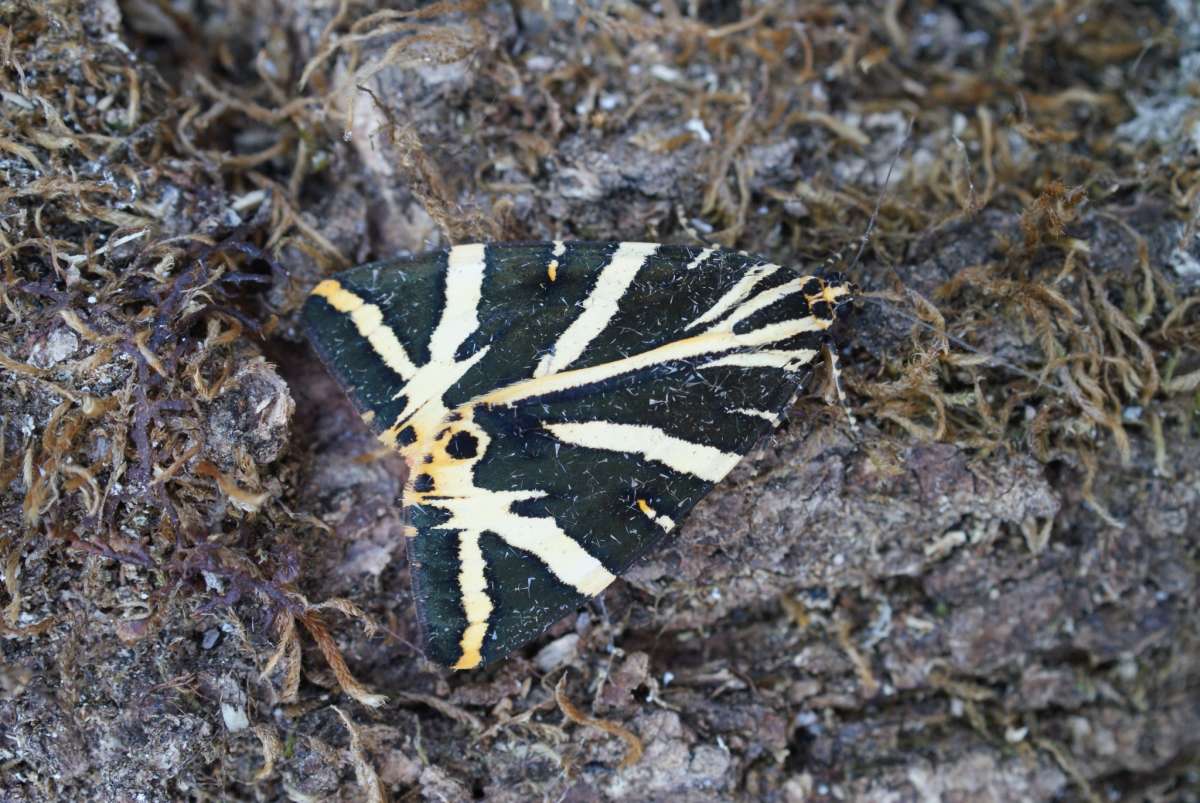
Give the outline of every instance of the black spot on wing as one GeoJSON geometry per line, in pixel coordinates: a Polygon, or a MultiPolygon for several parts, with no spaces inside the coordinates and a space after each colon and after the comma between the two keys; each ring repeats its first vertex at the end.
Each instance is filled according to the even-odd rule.
{"type": "Polygon", "coordinates": [[[456,433],[451,437],[446,446],[446,451],[449,456],[455,459],[468,459],[474,457],[478,452],[479,442],[475,435],[465,431],[461,431],[456,433]]]}

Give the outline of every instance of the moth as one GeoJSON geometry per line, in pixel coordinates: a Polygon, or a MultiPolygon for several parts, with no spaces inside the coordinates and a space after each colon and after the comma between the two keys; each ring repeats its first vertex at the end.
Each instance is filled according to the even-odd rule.
{"type": "Polygon", "coordinates": [[[402,500],[408,514],[408,553],[424,650],[431,660],[465,670],[507,656],[604,588],[679,525],[694,505],[777,423],[803,383],[840,311],[852,300],[853,287],[842,275],[800,275],[789,268],[731,250],[629,242],[558,242],[461,245],[439,253],[361,265],[317,284],[302,313],[311,343],[379,440],[400,452],[410,469],[402,500]]]}

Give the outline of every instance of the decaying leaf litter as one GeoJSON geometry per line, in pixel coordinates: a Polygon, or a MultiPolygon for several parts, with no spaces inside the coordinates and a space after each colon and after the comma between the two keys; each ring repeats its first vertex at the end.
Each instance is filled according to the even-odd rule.
{"type": "Polygon", "coordinates": [[[4,581],[0,723],[5,795],[13,799],[178,796],[234,798],[769,799],[943,795],[1020,799],[1195,795],[1197,490],[1198,100],[1200,21],[1189,4],[985,4],[969,9],[749,3],[436,3],[406,11],[372,5],[126,2],[0,2],[0,315],[0,560],[4,581]],[[845,334],[842,361],[861,436],[853,437],[823,387],[699,509],[680,535],[595,608],[559,625],[526,655],[480,674],[447,675],[417,657],[396,498],[404,469],[370,443],[295,332],[295,313],[307,288],[329,272],[370,258],[476,240],[573,238],[690,240],[692,228],[712,241],[811,266],[857,247],[894,153],[901,153],[855,278],[888,306],[865,303],[845,334]]]}

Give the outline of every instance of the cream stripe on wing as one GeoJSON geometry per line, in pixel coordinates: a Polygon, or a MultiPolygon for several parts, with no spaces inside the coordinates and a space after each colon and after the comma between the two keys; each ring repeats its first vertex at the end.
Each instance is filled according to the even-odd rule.
{"type": "Polygon", "coordinates": [[[479,543],[480,532],[472,530],[462,530],[459,535],[459,552],[460,570],[458,579],[462,605],[468,622],[460,641],[461,656],[453,669],[467,669],[477,666],[482,660],[481,651],[493,605],[487,593],[485,570],[486,566],[479,543]]]}
{"type": "Polygon", "coordinates": [[[818,352],[808,349],[800,349],[792,351],[772,350],[753,351],[731,354],[700,365],[701,369],[710,367],[729,366],[755,368],[763,367],[776,368],[784,368],[791,364],[802,365],[810,363],[815,357],[818,352]]]}
{"type": "Polygon", "coordinates": [[[454,355],[460,345],[478,328],[479,322],[477,315],[478,306],[481,299],[485,267],[485,244],[472,244],[453,247],[449,252],[446,274],[445,301],[438,323],[431,337],[429,347],[431,363],[449,363],[454,361],[454,355]]]}
{"type": "Polygon", "coordinates": [[[606,266],[602,269],[590,294],[583,304],[583,311],[561,334],[549,352],[539,361],[533,375],[538,378],[560,372],[580,357],[594,338],[602,332],[617,311],[619,303],[648,257],[657,251],[657,244],[622,242],[606,266]]]}
{"type": "Polygon", "coordinates": [[[683,330],[687,331],[694,327],[717,320],[729,310],[744,301],[758,283],[781,269],[779,265],[768,263],[753,267],[728,291],[702,315],[689,323],[683,330]]]}
{"type": "Polygon", "coordinates": [[[800,292],[809,277],[801,277],[762,292],[741,304],[724,320],[714,327],[712,331],[733,331],[734,326],[760,310],[772,305],[790,295],[800,292]]]}
{"type": "Polygon", "coordinates": [[[689,474],[715,483],[721,479],[742,459],[739,454],[726,452],[709,446],[674,437],[653,426],[597,421],[564,423],[547,423],[542,426],[561,442],[591,448],[640,455],[649,460],[661,463],[676,471],[689,474]]]}
{"type": "Polygon", "coordinates": [[[510,509],[513,502],[546,496],[543,491],[495,491],[474,487],[465,489],[452,481],[437,489],[446,496],[431,503],[450,513],[450,518],[435,527],[441,530],[470,529],[483,527],[486,532],[494,533],[511,546],[534,555],[561,581],[585,596],[595,596],[616,579],[601,563],[561,529],[552,517],[528,517],[515,514],[510,509]]]}
{"type": "Polygon", "coordinates": [[[616,579],[601,563],[561,529],[551,517],[525,517],[510,515],[498,522],[489,522],[488,531],[497,533],[508,545],[534,555],[561,581],[585,596],[596,596],[616,579]]]}
{"type": "Polygon", "coordinates": [[[374,350],[392,370],[406,380],[412,377],[416,371],[416,367],[391,328],[384,323],[381,310],[375,305],[365,304],[350,314],[361,335],[366,338],[374,350]]]}
{"type": "Polygon", "coordinates": [[[699,252],[695,258],[686,266],[685,271],[690,271],[695,269],[704,263],[716,250],[715,248],[705,248],[699,252]]]}
{"type": "Polygon", "coordinates": [[[313,289],[312,294],[323,298],[337,311],[349,314],[360,336],[367,340],[375,352],[389,368],[405,380],[410,379],[417,369],[392,329],[383,323],[382,312],[378,306],[366,303],[362,298],[344,288],[335,280],[329,279],[321,282],[313,289]]]}
{"type": "MultiPolygon", "coordinates": [[[[397,432],[411,416],[434,400],[439,399],[472,367],[486,355],[491,346],[485,346],[461,362],[455,360],[456,351],[479,326],[478,311],[486,265],[486,247],[481,244],[455,246],[449,251],[445,282],[445,298],[441,314],[429,342],[430,360],[416,371],[411,379],[393,398],[407,397],[407,406],[380,437],[381,441],[390,445],[394,443],[397,432]]],[[[446,412],[443,407],[428,409],[428,417],[438,419],[446,412]]]]}
{"type": "Polygon", "coordinates": [[[478,397],[475,401],[484,404],[510,404],[525,399],[578,388],[655,365],[738,349],[759,347],[804,333],[819,331],[829,327],[830,322],[809,315],[803,317],[771,324],[740,334],[710,330],[699,335],[671,342],[639,354],[595,366],[567,371],[514,383],[478,397]]]}
{"type": "Polygon", "coordinates": [[[763,419],[773,424],[778,422],[780,418],[779,414],[773,412],[750,408],[732,408],[730,412],[763,419]]]}

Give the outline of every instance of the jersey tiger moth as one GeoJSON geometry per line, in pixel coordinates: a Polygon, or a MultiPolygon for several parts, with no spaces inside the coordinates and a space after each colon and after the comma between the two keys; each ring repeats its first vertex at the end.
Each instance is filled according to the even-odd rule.
{"type": "Polygon", "coordinates": [[[314,348],[383,444],[400,450],[410,470],[403,497],[410,524],[408,550],[419,622],[428,658],[463,670],[505,657],[605,587],[679,524],[690,509],[778,422],[807,375],[840,309],[852,300],[852,287],[842,275],[808,276],[746,254],[722,249],[625,242],[548,242],[464,245],[418,257],[365,264],[318,283],[302,313],[314,348]]]}

